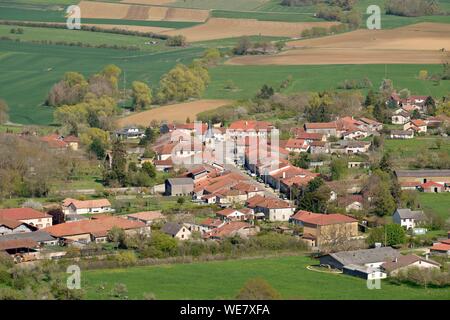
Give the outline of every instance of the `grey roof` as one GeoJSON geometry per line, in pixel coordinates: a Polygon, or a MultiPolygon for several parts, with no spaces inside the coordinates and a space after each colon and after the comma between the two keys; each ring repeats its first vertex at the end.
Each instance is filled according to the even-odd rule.
{"type": "Polygon", "coordinates": [[[424,170],[396,170],[395,172],[397,176],[398,177],[450,177],[450,170],[446,169],[446,170],[431,169],[428,169],[424,170]]]}
{"type": "Polygon", "coordinates": [[[194,182],[193,182],[192,178],[171,178],[167,181],[172,185],[193,185],[194,182]]]}
{"type": "Polygon", "coordinates": [[[413,131],[403,130],[391,130],[391,134],[396,135],[404,135],[411,136],[413,135],[413,131]]]}
{"type": "Polygon", "coordinates": [[[164,225],[161,229],[161,231],[167,234],[174,236],[179,232],[182,227],[183,229],[183,225],[181,224],[170,222],[169,222],[165,224],[164,225]]]}
{"type": "Polygon", "coordinates": [[[31,232],[19,233],[4,235],[0,236],[0,242],[11,240],[18,240],[29,239],[38,242],[42,242],[53,241],[57,238],[55,238],[48,233],[44,231],[40,230],[40,231],[31,232]]]}
{"type": "Polygon", "coordinates": [[[425,220],[425,218],[426,218],[422,210],[412,211],[412,210],[408,208],[402,209],[398,208],[397,211],[401,219],[406,219],[425,220]]]}
{"type": "Polygon", "coordinates": [[[380,247],[382,248],[366,249],[350,251],[345,251],[332,253],[329,255],[345,266],[348,265],[363,265],[367,263],[383,262],[394,258],[399,256],[400,254],[398,251],[390,247],[380,247]]]}

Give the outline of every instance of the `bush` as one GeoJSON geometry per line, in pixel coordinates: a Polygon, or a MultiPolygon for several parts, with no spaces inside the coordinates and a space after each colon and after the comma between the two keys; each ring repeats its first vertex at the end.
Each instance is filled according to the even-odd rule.
{"type": "Polygon", "coordinates": [[[187,40],[185,36],[181,35],[177,35],[175,36],[169,37],[166,42],[167,47],[168,46],[175,47],[183,47],[187,45],[187,40]]]}

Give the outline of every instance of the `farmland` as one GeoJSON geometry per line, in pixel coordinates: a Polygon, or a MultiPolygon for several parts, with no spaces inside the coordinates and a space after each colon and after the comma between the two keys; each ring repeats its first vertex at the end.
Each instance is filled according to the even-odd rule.
{"type": "Polygon", "coordinates": [[[249,278],[260,277],[266,280],[277,290],[281,293],[283,299],[338,299],[342,300],[359,299],[450,299],[450,292],[446,289],[424,289],[403,285],[399,286],[383,282],[380,290],[368,290],[364,280],[346,275],[321,273],[307,270],[306,267],[317,262],[307,257],[300,256],[265,258],[169,265],[106,270],[85,271],[82,276],[82,284],[90,299],[106,299],[111,298],[109,294],[116,283],[122,283],[127,286],[129,299],[142,299],[144,293],[153,293],[157,299],[232,299],[249,278]],[[195,279],[195,281],[186,281],[186,279],[195,279]]]}
{"type": "Polygon", "coordinates": [[[160,77],[178,62],[188,63],[204,49],[190,48],[167,52],[155,53],[127,51],[108,49],[85,48],[50,45],[41,45],[8,41],[0,41],[0,96],[6,100],[11,107],[10,116],[12,122],[27,124],[48,124],[52,122],[53,110],[42,105],[51,86],[62,78],[64,73],[68,71],[78,71],[87,76],[98,71],[106,64],[113,63],[117,65],[125,71],[128,81],[139,79],[156,85],[160,77]]]}
{"type": "Polygon", "coordinates": [[[442,193],[438,194],[434,193],[419,193],[418,198],[419,202],[424,210],[433,212],[441,217],[445,220],[450,219],[450,194],[446,193],[442,193]]]}
{"type": "Polygon", "coordinates": [[[443,81],[437,85],[430,81],[417,80],[417,76],[420,70],[426,69],[431,73],[440,72],[442,66],[436,65],[343,65],[285,66],[244,66],[222,65],[211,69],[211,76],[213,80],[204,96],[209,99],[243,99],[251,97],[265,84],[278,88],[281,82],[291,75],[293,79],[292,85],[282,91],[287,94],[299,91],[316,91],[336,89],[339,82],[348,79],[368,77],[376,89],[384,77],[392,79],[396,88],[407,88],[417,94],[442,96],[448,93],[448,85],[443,81]],[[229,91],[224,88],[229,80],[233,81],[238,90],[229,91]]]}
{"type": "Polygon", "coordinates": [[[194,120],[196,115],[201,112],[217,108],[229,104],[231,101],[221,100],[200,100],[198,101],[169,105],[134,114],[121,119],[118,122],[119,126],[134,125],[138,125],[147,126],[152,120],[161,121],[167,121],[184,122],[188,118],[194,120]]]}

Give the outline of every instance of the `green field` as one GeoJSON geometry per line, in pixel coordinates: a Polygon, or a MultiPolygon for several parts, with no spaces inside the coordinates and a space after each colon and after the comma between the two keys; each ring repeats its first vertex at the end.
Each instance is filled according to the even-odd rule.
{"type": "Polygon", "coordinates": [[[264,258],[197,263],[142,267],[135,267],[123,269],[85,271],[82,275],[82,286],[87,292],[89,299],[111,299],[109,294],[116,283],[122,283],[127,286],[129,299],[142,299],[144,293],[153,293],[157,299],[232,299],[249,278],[260,277],[268,281],[282,295],[283,299],[338,299],[342,300],[359,299],[385,299],[389,300],[404,299],[450,299],[450,289],[426,289],[414,287],[393,285],[383,281],[380,290],[368,290],[364,279],[338,274],[330,274],[307,270],[308,265],[318,263],[307,257],[299,256],[292,257],[264,258]],[[103,290],[98,287],[105,286],[103,290]]]}
{"type": "Polygon", "coordinates": [[[56,42],[61,41],[86,44],[93,46],[105,44],[110,46],[114,45],[121,46],[132,46],[137,47],[141,50],[148,52],[155,52],[168,49],[165,45],[165,40],[157,40],[158,44],[154,45],[144,44],[149,42],[148,37],[131,36],[109,33],[95,32],[76,30],[45,28],[28,27],[4,25],[0,25],[0,37],[5,36],[14,39],[19,39],[22,41],[41,41],[43,40],[56,42]],[[24,30],[24,34],[11,33],[11,29],[20,27],[24,30]]]}
{"type": "Polygon", "coordinates": [[[429,137],[417,137],[413,139],[407,139],[403,140],[399,139],[386,139],[384,145],[385,151],[390,153],[394,156],[397,156],[402,159],[411,158],[417,156],[418,151],[427,152],[429,151],[436,152],[436,151],[450,153],[450,139],[439,139],[442,143],[440,150],[436,149],[436,142],[437,138],[429,137]]]}
{"type": "Polygon", "coordinates": [[[188,8],[209,9],[228,10],[243,11],[252,11],[256,10],[267,2],[269,0],[176,0],[175,2],[167,5],[178,7],[188,8]]]}
{"type": "Polygon", "coordinates": [[[52,85],[61,79],[64,73],[68,71],[78,71],[87,76],[99,71],[105,65],[111,63],[116,64],[126,72],[127,85],[129,86],[132,80],[138,79],[146,81],[155,86],[159,80],[159,78],[177,63],[188,63],[200,55],[203,49],[199,48],[191,48],[181,49],[169,52],[155,53],[128,51],[109,49],[104,49],[41,45],[26,43],[18,43],[11,41],[0,41],[0,95],[10,106],[10,117],[12,122],[27,124],[48,124],[52,122],[53,109],[41,105],[52,85]]]}
{"type": "Polygon", "coordinates": [[[450,193],[443,193],[439,194],[433,193],[418,193],[419,201],[424,210],[428,210],[433,212],[437,214],[441,217],[446,220],[450,219],[450,193]]]}
{"type": "Polygon", "coordinates": [[[224,18],[247,19],[253,19],[265,21],[272,21],[295,22],[319,22],[324,20],[317,18],[313,17],[312,14],[306,13],[297,13],[263,12],[245,12],[233,11],[219,10],[215,10],[211,13],[213,17],[224,18]]]}
{"type": "Polygon", "coordinates": [[[211,76],[213,80],[206,93],[207,98],[242,99],[252,97],[265,84],[278,88],[281,82],[291,74],[293,78],[293,84],[282,92],[287,93],[293,93],[299,91],[310,91],[335,90],[340,82],[346,79],[359,79],[367,77],[372,81],[374,89],[377,89],[386,72],[387,78],[392,79],[395,87],[399,89],[408,88],[412,94],[420,94],[441,97],[450,91],[450,81],[442,81],[438,86],[429,81],[416,80],[416,76],[422,68],[428,70],[430,74],[440,72],[442,68],[438,65],[387,65],[386,69],[384,65],[316,65],[294,66],[242,66],[222,65],[211,69],[211,76]],[[225,86],[228,80],[232,80],[240,90],[233,91],[226,90],[225,86]]]}

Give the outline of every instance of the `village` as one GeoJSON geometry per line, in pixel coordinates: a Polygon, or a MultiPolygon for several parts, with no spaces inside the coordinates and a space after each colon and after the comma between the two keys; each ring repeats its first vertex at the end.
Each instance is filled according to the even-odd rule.
{"type": "MultiPolygon", "coordinates": [[[[447,271],[450,255],[450,231],[448,221],[436,226],[435,218],[420,208],[394,205],[390,212],[379,212],[390,207],[377,204],[383,200],[372,188],[374,172],[388,170],[400,191],[411,193],[450,193],[450,169],[402,169],[382,168],[383,158],[376,169],[370,156],[374,151],[373,141],[384,134],[391,139],[412,139],[429,134],[442,126],[445,120],[426,115],[425,96],[412,96],[408,99],[401,99],[394,93],[386,104],[394,104],[396,108],[392,116],[392,124],[402,128],[385,131],[383,123],[364,117],[344,116],[330,122],[306,122],[303,126],[290,128],[288,139],[280,140],[280,132],[271,122],[248,119],[236,120],[225,127],[220,123],[160,123],[156,137],[150,146],[152,152],[145,152],[136,143],[146,138],[147,128],[128,126],[112,133],[116,140],[126,145],[128,158],[137,159],[136,167],[143,168],[151,164],[157,173],[168,175],[164,182],[151,188],[116,188],[116,198],[173,199],[179,208],[189,203],[188,209],[168,210],[144,210],[128,213],[113,204],[113,197],[102,197],[98,195],[78,194],[40,208],[22,207],[0,209],[0,250],[11,256],[16,264],[31,264],[41,260],[72,259],[76,257],[88,258],[90,254],[116,255],[116,250],[104,251],[100,246],[132,239],[151,239],[155,232],[180,243],[222,242],[228,239],[251,239],[263,234],[280,234],[297,242],[317,260],[311,269],[326,272],[339,272],[369,280],[393,277],[410,269],[447,271]],[[350,179],[338,181],[331,176],[341,170],[349,172],[350,179]],[[299,167],[297,160],[308,154],[309,162],[299,167]],[[425,237],[428,233],[441,235],[436,237],[425,237]]],[[[68,150],[79,152],[82,147],[78,137],[51,134],[37,138],[57,154],[68,150]]],[[[111,170],[114,166],[115,151],[107,151],[105,161],[111,170]]]]}

